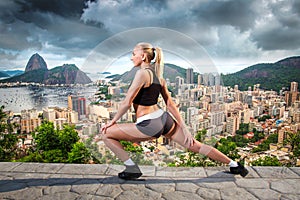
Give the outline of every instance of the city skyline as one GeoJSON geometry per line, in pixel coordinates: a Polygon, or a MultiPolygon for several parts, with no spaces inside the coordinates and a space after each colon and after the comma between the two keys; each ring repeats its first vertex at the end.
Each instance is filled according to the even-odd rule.
{"type": "MultiPolygon", "coordinates": [[[[299,41],[300,9],[300,2],[291,0],[287,1],[178,1],[135,2],[130,0],[121,3],[113,0],[84,2],[80,0],[72,1],[12,1],[4,0],[0,5],[1,36],[0,47],[1,66],[0,70],[15,69],[23,69],[31,54],[38,53],[45,58],[49,68],[60,66],[66,63],[75,64],[84,71],[84,64],[89,56],[98,47],[115,36],[139,29],[144,29],[148,27],[169,30],[185,36],[185,41],[190,40],[202,47],[207,56],[216,67],[219,72],[226,73],[232,73],[256,63],[271,63],[287,57],[300,55],[299,41]]],[[[112,62],[121,66],[126,65],[132,67],[129,59],[132,46],[121,47],[127,51],[115,52],[122,43],[117,43],[109,49],[112,62]]],[[[180,49],[182,41],[169,42],[167,49],[169,54],[165,61],[171,63],[180,53],[194,49],[180,49]]],[[[151,38],[152,33],[143,37],[143,39],[152,39],[154,44],[161,45],[163,49],[166,44],[158,38],[151,38]]],[[[191,57],[182,57],[189,63],[200,63],[191,57]]],[[[141,37],[136,37],[137,43],[141,37]]]]}

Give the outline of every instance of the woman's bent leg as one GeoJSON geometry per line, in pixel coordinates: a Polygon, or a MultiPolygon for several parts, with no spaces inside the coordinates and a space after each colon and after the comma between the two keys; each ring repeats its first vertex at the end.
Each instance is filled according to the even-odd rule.
{"type": "Polygon", "coordinates": [[[124,149],[120,142],[120,140],[135,142],[143,141],[151,139],[152,138],[146,135],[145,135],[139,131],[133,123],[129,123],[131,124],[116,124],[110,127],[106,130],[106,134],[102,134],[102,138],[107,147],[121,160],[124,162],[129,159],[129,155],[128,154],[124,149]]]}
{"type": "Polygon", "coordinates": [[[143,141],[151,139],[152,138],[142,133],[136,128],[135,124],[131,123],[132,124],[116,124],[112,126],[107,129],[105,134],[101,135],[104,142],[110,150],[114,152],[114,153],[119,159],[123,161],[126,167],[126,169],[118,174],[118,178],[129,180],[139,178],[142,174],[142,173],[137,165],[130,159],[129,155],[124,149],[120,142],[120,140],[135,142],[143,141]]]}

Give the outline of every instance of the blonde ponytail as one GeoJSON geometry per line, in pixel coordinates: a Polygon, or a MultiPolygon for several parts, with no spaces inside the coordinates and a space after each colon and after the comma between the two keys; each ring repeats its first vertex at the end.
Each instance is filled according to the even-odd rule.
{"type": "Polygon", "coordinates": [[[158,78],[163,78],[164,64],[163,57],[163,53],[161,48],[157,47],[155,49],[156,60],[155,58],[155,72],[158,78]]]}

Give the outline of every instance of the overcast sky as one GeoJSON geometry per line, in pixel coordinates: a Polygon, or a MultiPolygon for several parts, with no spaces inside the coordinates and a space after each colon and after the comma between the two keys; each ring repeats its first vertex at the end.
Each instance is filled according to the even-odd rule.
{"type": "Polygon", "coordinates": [[[87,66],[87,60],[93,60],[99,67],[93,66],[95,71],[101,71],[101,55],[108,53],[110,58],[106,63],[113,65],[131,65],[129,54],[134,44],[146,39],[166,50],[166,62],[185,65],[180,59],[190,64],[205,65],[201,57],[209,58],[219,72],[226,73],[232,73],[257,63],[274,62],[287,57],[300,55],[300,0],[147,0],[102,0],[94,1],[72,0],[0,0],[0,70],[15,69],[20,69],[24,70],[28,60],[32,54],[39,53],[45,60],[49,69],[66,63],[75,64],[84,71],[92,70],[87,66]],[[120,40],[131,41],[126,43],[120,40]],[[159,30],[158,35],[154,30],[159,30]],[[202,47],[202,52],[198,51],[202,47]]]}

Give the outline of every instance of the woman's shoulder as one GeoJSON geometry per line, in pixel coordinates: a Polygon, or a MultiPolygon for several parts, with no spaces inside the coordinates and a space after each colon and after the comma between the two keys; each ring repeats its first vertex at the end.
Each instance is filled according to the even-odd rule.
{"type": "Polygon", "coordinates": [[[135,76],[145,76],[147,72],[145,69],[140,68],[140,69],[137,70],[135,74],[135,76]]]}

